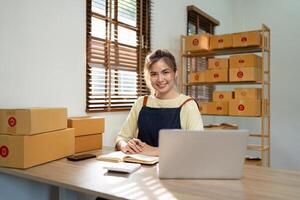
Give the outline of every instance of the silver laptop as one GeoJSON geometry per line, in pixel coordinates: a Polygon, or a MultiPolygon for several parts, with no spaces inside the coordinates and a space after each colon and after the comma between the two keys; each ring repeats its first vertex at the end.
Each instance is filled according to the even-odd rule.
{"type": "Polygon", "coordinates": [[[198,179],[240,179],[243,172],[244,159],[246,154],[247,145],[247,141],[249,133],[247,130],[226,130],[204,131],[172,130],[161,130],[159,136],[159,148],[160,152],[159,163],[159,178],[175,178],[198,179]]]}

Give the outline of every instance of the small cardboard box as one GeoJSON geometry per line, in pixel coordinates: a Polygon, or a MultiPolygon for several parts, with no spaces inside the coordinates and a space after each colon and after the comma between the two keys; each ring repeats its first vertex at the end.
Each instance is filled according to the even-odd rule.
{"type": "Polygon", "coordinates": [[[185,50],[188,51],[194,52],[201,51],[205,51],[209,50],[209,39],[210,35],[208,34],[200,34],[198,35],[186,36],[185,41],[185,50]]]}
{"type": "Polygon", "coordinates": [[[68,127],[71,128],[75,128],[75,136],[86,135],[102,133],[104,133],[105,129],[105,119],[102,117],[96,117],[85,116],[81,117],[72,117],[68,118],[68,127]]]}
{"type": "Polygon", "coordinates": [[[208,59],[208,69],[228,69],[229,65],[229,59],[225,58],[211,58],[213,59],[208,59]]]}
{"type": "Polygon", "coordinates": [[[246,54],[244,55],[236,55],[230,56],[229,61],[230,65],[230,68],[249,67],[253,67],[260,68],[262,65],[262,58],[260,56],[253,54],[246,54]]]}
{"type": "Polygon", "coordinates": [[[234,33],[233,36],[233,47],[239,47],[256,46],[260,46],[261,44],[261,35],[259,31],[249,31],[251,32],[234,33]]]}
{"type": "Polygon", "coordinates": [[[229,101],[229,115],[238,116],[260,116],[261,114],[261,100],[256,100],[240,99],[237,99],[229,101]]]}
{"type": "Polygon", "coordinates": [[[27,109],[0,109],[0,134],[23,135],[31,135],[46,132],[63,129],[67,128],[67,108],[29,108],[27,109]]]}
{"type": "Polygon", "coordinates": [[[225,34],[223,35],[212,35],[210,38],[210,49],[214,50],[215,49],[221,49],[228,48],[232,47],[233,43],[232,34],[225,34]]]}
{"type": "Polygon", "coordinates": [[[234,94],[232,91],[214,91],[213,94],[213,101],[228,101],[233,99],[234,97],[233,93],[234,94]]]}
{"type": "Polygon", "coordinates": [[[226,69],[216,69],[212,70],[212,69],[210,70],[206,70],[205,79],[206,82],[228,82],[228,70],[226,69]]]}
{"type": "Polygon", "coordinates": [[[261,88],[236,88],[234,89],[235,95],[235,99],[261,99],[261,88]]]}
{"type": "Polygon", "coordinates": [[[198,104],[200,109],[200,113],[203,114],[209,114],[208,106],[210,102],[198,102],[198,104]]]}
{"type": "Polygon", "coordinates": [[[22,136],[8,135],[0,135],[0,166],[24,169],[68,156],[74,154],[74,129],[64,129],[61,130],[43,133],[39,134],[22,136]]]}
{"type": "Polygon", "coordinates": [[[260,81],[261,79],[261,70],[257,68],[251,67],[253,68],[247,67],[243,67],[245,68],[230,68],[229,71],[229,81],[231,82],[235,82],[252,81],[260,81]]]}
{"type": "Polygon", "coordinates": [[[210,102],[210,104],[208,106],[209,114],[218,115],[228,115],[228,101],[218,101],[214,102],[210,102]]]}
{"type": "Polygon", "coordinates": [[[197,72],[193,72],[189,73],[189,75],[188,82],[191,83],[198,83],[205,82],[206,72],[207,71],[201,71],[197,72]]]}
{"type": "Polygon", "coordinates": [[[98,134],[89,135],[77,136],[75,138],[75,153],[76,153],[93,150],[100,149],[102,148],[102,134],[100,133],[98,134]]]}

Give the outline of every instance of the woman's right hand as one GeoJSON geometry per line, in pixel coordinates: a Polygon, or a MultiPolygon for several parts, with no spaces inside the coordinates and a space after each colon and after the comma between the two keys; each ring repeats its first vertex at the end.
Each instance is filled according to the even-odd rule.
{"type": "Polygon", "coordinates": [[[119,142],[119,150],[120,150],[125,153],[130,153],[132,154],[137,153],[141,153],[143,150],[143,146],[144,148],[145,143],[140,140],[136,138],[132,138],[134,139],[130,139],[128,142],[122,141],[119,142]]]}

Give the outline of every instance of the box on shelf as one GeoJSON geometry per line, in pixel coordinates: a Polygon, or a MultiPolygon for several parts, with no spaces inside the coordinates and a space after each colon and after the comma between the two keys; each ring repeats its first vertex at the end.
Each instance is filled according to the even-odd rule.
{"type": "Polygon", "coordinates": [[[247,54],[243,55],[236,55],[230,56],[229,61],[230,65],[229,63],[230,68],[248,67],[255,67],[260,68],[262,65],[262,58],[259,56],[255,54],[247,54]]]}
{"type": "Polygon", "coordinates": [[[238,116],[260,116],[261,114],[261,100],[256,100],[240,99],[237,99],[229,101],[229,115],[238,116]]]}
{"type": "Polygon", "coordinates": [[[225,58],[210,58],[212,59],[208,59],[208,69],[228,69],[229,65],[229,59],[225,58]]]}
{"type": "Polygon", "coordinates": [[[75,138],[75,153],[76,153],[93,150],[100,149],[102,148],[102,134],[100,133],[98,134],[87,135],[77,136],[75,138]]]}
{"type": "Polygon", "coordinates": [[[21,136],[13,135],[0,135],[0,166],[6,167],[19,168],[24,169],[68,156],[74,154],[74,129],[64,129],[55,131],[43,133],[32,135],[21,136]]]}
{"type": "Polygon", "coordinates": [[[104,133],[105,129],[105,119],[102,117],[98,117],[84,116],[82,117],[72,117],[68,118],[68,127],[70,128],[74,128],[75,130],[75,136],[85,135],[101,133],[104,133]]]}
{"type": "Polygon", "coordinates": [[[228,101],[218,101],[214,102],[210,102],[210,104],[208,106],[209,114],[218,115],[228,115],[228,101]]]}
{"type": "Polygon", "coordinates": [[[206,70],[205,77],[205,81],[208,82],[228,82],[228,70],[226,69],[209,69],[211,70],[206,70]]]}
{"type": "Polygon", "coordinates": [[[198,102],[198,104],[200,109],[200,113],[203,114],[209,114],[208,106],[210,102],[198,102]]]}
{"type": "Polygon", "coordinates": [[[213,101],[228,101],[233,99],[234,98],[234,94],[233,91],[214,91],[213,94],[213,101]]]}
{"type": "Polygon", "coordinates": [[[67,128],[67,108],[28,108],[26,109],[0,109],[0,134],[23,135],[31,135],[46,132],[63,129],[67,128]]]}
{"type": "Polygon", "coordinates": [[[235,95],[235,99],[261,99],[261,88],[236,88],[234,89],[235,95]]]}
{"type": "Polygon", "coordinates": [[[260,46],[261,44],[261,33],[258,31],[251,31],[247,32],[235,33],[233,35],[233,47],[241,47],[256,46],[260,46]]]}
{"type": "Polygon", "coordinates": [[[232,38],[232,34],[226,34],[222,35],[212,35],[210,38],[210,49],[212,50],[217,49],[221,49],[228,48],[232,47],[233,43],[232,38]]]}
{"type": "Polygon", "coordinates": [[[229,81],[231,82],[235,82],[252,81],[260,81],[261,79],[261,69],[256,68],[252,67],[245,67],[241,68],[230,68],[229,71],[229,81]]]}
{"type": "Polygon", "coordinates": [[[190,72],[189,75],[188,82],[191,83],[198,83],[205,82],[206,72],[207,71],[199,71],[197,72],[190,72]]]}
{"type": "Polygon", "coordinates": [[[208,34],[198,34],[200,35],[196,35],[186,36],[185,41],[185,50],[188,51],[194,52],[201,51],[205,51],[209,50],[209,39],[210,35],[208,34]]]}

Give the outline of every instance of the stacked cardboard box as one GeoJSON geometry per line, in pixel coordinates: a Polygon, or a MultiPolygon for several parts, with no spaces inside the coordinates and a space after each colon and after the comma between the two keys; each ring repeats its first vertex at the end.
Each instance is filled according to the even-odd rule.
{"type": "Polygon", "coordinates": [[[187,52],[191,52],[208,51],[209,49],[209,39],[210,35],[208,34],[199,34],[197,35],[186,36],[185,39],[185,49],[187,52]]]}
{"type": "Polygon", "coordinates": [[[223,35],[212,35],[210,38],[210,49],[213,50],[218,49],[222,49],[231,48],[233,44],[233,41],[232,34],[225,34],[223,35]]]}
{"type": "Polygon", "coordinates": [[[76,129],[75,130],[75,153],[76,153],[93,150],[102,148],[102,135],[104,132],[105,126],[105,122],[104,118],[100,117],[93,117],[85,116],[83,117],[72,117],[68,119],[68,127],[76,129]]]}
{"type": "Polygon", "coordinates": [[[74,129],[67,129],[67,108],[30,108],[28,109],[0,109],[0,166],[9,167],[20,168],[22,169],[27,168],[64,157],[74,153],[74,129]]]}

